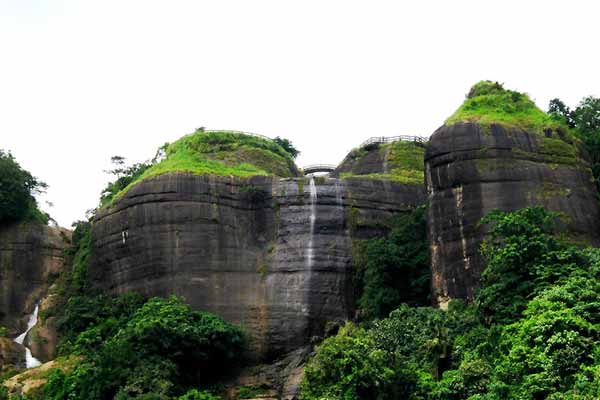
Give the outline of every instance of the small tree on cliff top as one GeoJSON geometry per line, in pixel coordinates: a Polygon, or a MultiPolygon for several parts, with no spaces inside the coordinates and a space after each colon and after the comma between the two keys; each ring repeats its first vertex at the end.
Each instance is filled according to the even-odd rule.
{"type": "Polygon", "coordinates": [[[28,171],[22,169],[11,153],[0,149],[0,223],[13,222],[20,221],[26,219],[37,220],[46,224],[49,218],[38,210],[34,194],[43,192],[47,186],[45,183],[32,176],[28,171]]]}

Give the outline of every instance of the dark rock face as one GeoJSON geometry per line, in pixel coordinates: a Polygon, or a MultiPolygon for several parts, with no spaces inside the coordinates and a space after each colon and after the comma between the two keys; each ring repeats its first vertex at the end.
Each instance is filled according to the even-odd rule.
{"type": "MultiPolygon", "coordinates": [[[[56,324],[58,318],[54,316],[49,316],[43,319],[39,318],[37,323],[31,330],[27,336],[26,340],[33,356],[42,362],[46,362],[55,358],[57,354],[58,336],[56,324]]],[[[48,291],[50,294],[43,298],[39,306],[39,313],[42,314],[56,306],[56,302],[59,296],[52,292],[56,291],[55,287],[50,287],[48,291]]]]}
{"type": "Polygon", "coordinates": [[[480,219],[493,209],[511,211],[533,205],[542,205],[550,210],[563,212],[569,218],[568,229],[575,239],[597,244],[599,239],[596,227],[599,216],[596,193],[589,165],[582,157],[576,145],[565,142],[558,132],[546,132],[545,136],[532,134],[516,129],[508,129],[496,124],[486,128],[474,123],[461,123],[449,126],[443,126],[434,133],[429,141],[425,157],[426,165],[426,179],[429,201],[428,220],[432,262],[433,299],[442,306],[451,298],[471,299],[479,285],[479,280],[483,267],[478,248],[485,236],[485,227],[477,225],[480,219]]]}
{"type": "Polygon", "coordinates": [[[263,333],[268,328],[267,289],[264,280],[269,244],[275,240],[276,230],[274,203],[272,196],[273,179],[269,177],[258,177],[246,179],[185,174],[168,174],[146,180],[135,186],[119,201],[108,209],[101,211],[95,219],[92,232],[92,257],[89,274],[95,285],[115,293],[134,291],[150,296],[167,296],[174,294],[184,297],[194,308],[214,312],[229,321],[243,325],[252,336],[257,347],[262,347],[263,333]]]}
{"type": "Polygon", "coordinates": [[[15,336],[25,330],[28,315],[32,313],[36,303],[47,293],[50,280],[58,274],[64,266],[63,250],[69,245],[69,231],[33,223],[24,223],[0,227],[0,325],[7,327],[11,335],[15,336]]]}
{"type": "Polygon", "coordinates": [[[377,151],[379,146],[373,146],[369,149],[356,149],[350,152],[335,170],[332,176],[339,176],[345,173],[350,173],[356,175],[364,175],[376,173],[383,173],[387,172],[385,166],[386,162],[386,152],[377,151]]]}
{"type": "Polygon", "coordinates": [[[8,338],[0,337],[0,372],[11,367],[23,367],[25,364],[25,348],[21,345],[8,338]]]}
{"type": "MultiPolygon", "coordinates": [[[[135,290],[150,296],[182,295],[196,309],[214,312],[229,321],[243,326],[250,335],[253,353],[261,360],[270,360],[308,344],[312,336],[322,335],[327,322],[346,320],[354,311],[352,277],[351,220],[377,221],[420,204],[424,199],[423,191],[416,193],[412,186],[359,178],[343,180],[316,177],[311,185],[309,178],[279,179],[270,177],[234,178],[177,173],[163,175],[143,181],[110,207],[99,212],[93,224],[90,274],[94,285],[113,293],[135,290]]],[[[377,224],[358,224],[355,234],[366,237],[378,233],[377,224]]]]}

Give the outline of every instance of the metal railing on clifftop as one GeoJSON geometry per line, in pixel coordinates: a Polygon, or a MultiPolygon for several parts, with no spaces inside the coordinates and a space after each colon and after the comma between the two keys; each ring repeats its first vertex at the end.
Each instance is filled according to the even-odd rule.
{"type": "Polygon", "coordinates": [[[360,146],[362,148],[374,144],[388,143],[398,141],[407,141],[419,143],[423,143],[427,142],[428,138],[418,136],[402,135],[392,136],[386,137],[384,136],[372,137],[363,142],[360,146]]]}
{"type": "Polygon", "coordinates": [[[236,134],[240,134],[257,137],[260,138],[267,140],[272,141],[273,139],[264,135],[254,133],[250,132],[234,130],[229,130],[209,129],[211,130],[206,129],[202,129],[202,132],[211,133],[218,132],[231,133],[236,134]]]}

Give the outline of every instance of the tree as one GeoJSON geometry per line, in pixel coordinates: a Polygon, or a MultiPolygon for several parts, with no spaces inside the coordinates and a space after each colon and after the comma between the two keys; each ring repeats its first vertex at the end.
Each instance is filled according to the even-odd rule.
{"type": "Polygon", "coordinates": [[[275,142],[279,145],[288,153],[294,158],[295,158],[301,153],[294,146],[290,140],[277,136],[272,140],[275,142]]]}
{"type": "Polygon", "coordinates": [[[580,267],[585,267],[587,262],[578,249],[562,241],[558,226],[559,214],[548,212],[541,206],[534,206],[511,212],[493,211],[481,220],[481,223],[491,223],[490,238],[482,244],[482,253],[488,264],[482,275],[482,286],[477,297],[478,306],[489,323],[509,323],[518,318],[532,297],[580,267]]]}
{"type": "Polygon", "coordinates": [[[43,223],[47,223],[49,217],[38,210],[36,201],[34,195],[42,192],[48,187],[45,183],[32,176],[28,171],[22,169],[11,153],[0,149],[0,223],[13,222],[24,220],[36,220],[43,223]]]}
{"type": "Polygon", "coordinates": [[[358,302],[364,314],[369,318],[382,318],[387,317],[389,313],[403,303],[415,306],[429,305],[430,276],[429,263],[429,250],[427,240],[425,213],[425,207],[420,207],[408,214],[400,215],[394,219],[390,233],[386,237],[371,239],[365,243],[361,252],[363,290],[358,302]]]}
{"type": "Polygon", "coordinates": [[[600,98],[589,96],[582,99],[578,105],[574,110],[570,110],[560,99],[554,99],[550,101],[549,110],[549,114],[558,120],[566,122],[570,127],[574,128],[576,132],[582,140],[590,157],[592,165],[592,170],[596,183],[598,189],[600,190],[600,98]]]}
{"type": "Polygon", "coordinates": [[[110,170],[105,170],[104,172],[114,175],[116,177],[115,181],[108,183],[107,185],[101,194],[101,206],[111,201],[116,194],[128,186],[132,182],[140,176],[157,161],[161,157],[163,157],[164,145],[157,150],[155,158],[151,161],[133,164],[128,166],[124,157],[118,156],[111,156],[111,163],[115,166],[110,170]]]}

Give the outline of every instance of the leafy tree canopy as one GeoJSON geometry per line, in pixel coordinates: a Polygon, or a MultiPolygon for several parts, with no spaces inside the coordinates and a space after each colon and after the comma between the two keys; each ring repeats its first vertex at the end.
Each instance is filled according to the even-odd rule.
{"type": "Polygon", "coordinates": [[[295,148],[295,147],[290,140],[277,136],[272,140],[280,146],[288,153],[294,158],[298,158],[297,157],[300,153],[300,151],[295,148]]]}
{"type": "Polygon", "coordinates": [[[48,187],[45,183],[32,176],[28,171],[22,169],[11,153],[0,149],[0,223],[17,222],[23,220],[32,220],[41,222],[45,224],[48,222],[48,216],[40,211],[39,211],[34,195],[43,191],[48,187]]]}

